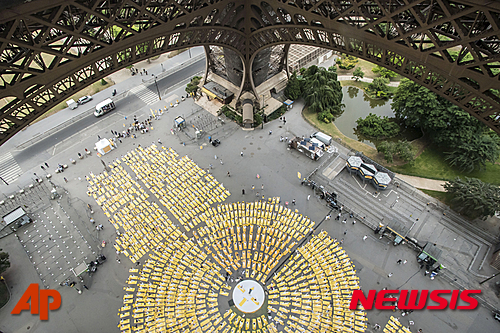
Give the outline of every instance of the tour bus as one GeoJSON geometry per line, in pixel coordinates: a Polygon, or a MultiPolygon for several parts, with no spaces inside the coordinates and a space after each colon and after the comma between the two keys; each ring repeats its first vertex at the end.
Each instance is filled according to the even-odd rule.
{"type": "Polygon", "coordinates": [[[94,113],[95,116],[98,117],[114,109],[115,109],[115,103],[109,98],[101,102],[96,105],[96,110],[94,113]]]}

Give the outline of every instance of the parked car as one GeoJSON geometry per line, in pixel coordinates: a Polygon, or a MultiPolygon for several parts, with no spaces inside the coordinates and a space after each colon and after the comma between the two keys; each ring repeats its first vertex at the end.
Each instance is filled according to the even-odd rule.
{"type": "Polygon", "coordinates": [[[494,313],[494,319],[500,322],[500,314],[498,313],[494,313]]]}
{"type": "Polygon", "coordinates": [[[90,96],[84,96],[78,99],[78,104],[81,105],[86,103],[87,102],[91,101],[93,98],[90,96]]]}

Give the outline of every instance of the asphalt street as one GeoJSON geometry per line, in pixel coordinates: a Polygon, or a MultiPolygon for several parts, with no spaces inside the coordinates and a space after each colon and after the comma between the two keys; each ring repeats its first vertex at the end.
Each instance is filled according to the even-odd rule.
{"type": "MultiPolygon", "coordinates": [[[[112,112],[97,118],[93,115],[94,107],[101,100],[94,100],[84,105],[88,110],[88,115],[76,122],[45,138],[23,150],[13,152],[13,156],[17,163],[24,169],[27,165],[31,166],[41,160],[38,155],[49,150],[62,141],[68,138],[81,130],[89,127],[96,123],[121,112],[127,113],[133,110],[138,110],[142,108],[147,104],[144,101],[133,94],[128,94],[126,97],[116,102],[116,109],[112,112]]],[[[202,59],[171,74],[157,81],[158,87],[162,96],[167,95],[170,90],[204,70],[205,60],[202,59]]],[[[154,83],[148,85],[146,88],[156,93],[156,87],[154,83]]]]}

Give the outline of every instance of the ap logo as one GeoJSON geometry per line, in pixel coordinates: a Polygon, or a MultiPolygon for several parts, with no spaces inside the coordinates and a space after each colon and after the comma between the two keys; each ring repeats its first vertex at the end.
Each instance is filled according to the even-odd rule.
{"type": "Polygon", "coordinates": [[[11,314],[20,314],[24,310],[31,310],[31,314],[39,314],[40,320],[48,320],[48,311],[58,309],[61,305],[61,298],[60,293],[56,290],[49,289],[45,289],[39,290],[39,284],[30,284],[30,285],[12,311],[11,314]],[[53,297],[53,302],[49,303],[49,297],[53,297]]]}

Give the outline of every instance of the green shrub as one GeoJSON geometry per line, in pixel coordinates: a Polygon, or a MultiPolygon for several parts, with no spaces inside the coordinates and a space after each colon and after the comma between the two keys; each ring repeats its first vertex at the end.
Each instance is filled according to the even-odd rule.
{"type": "Polygon", "coordinates": [[[360,118],[356,121],[357,125],[357,131],[362,135],[369,138],[374,138],[379,139],[390,138],[395,136],[399,134],[400,130],[399,125],[392,120],[387,117],[382,117],[372,113],[364,118],[360,118]]]}
{"type": "Polygon", "coordinates": [[[358,58],[355,57],[350,55],[345,54],[341,54],[341,57],[337,58],[336,61],[337,64],[340,69],[349,70],[355,67],[358,61],[358,58]]]}

